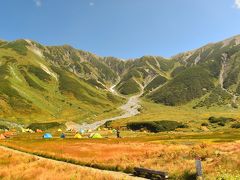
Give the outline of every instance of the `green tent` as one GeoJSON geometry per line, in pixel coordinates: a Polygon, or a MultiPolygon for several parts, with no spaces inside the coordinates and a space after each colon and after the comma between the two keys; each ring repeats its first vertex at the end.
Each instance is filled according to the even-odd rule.
{"type": "Polygon", "coordinates": [[[99,133],[95,133],[90,136],[90,137],[94,139],[102,138],[102,137],[99,133]]]}

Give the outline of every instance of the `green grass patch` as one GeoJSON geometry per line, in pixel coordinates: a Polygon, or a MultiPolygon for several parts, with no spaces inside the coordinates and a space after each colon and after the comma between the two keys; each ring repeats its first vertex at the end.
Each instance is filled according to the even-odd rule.
{"type": "Polygon", "coordinates": [[[140,88],[137,82],[133,79],[130,79],[124,82],[119,85],[118,86],[117,88],[120,93],[124,95],[128,95],[135,94],[139,92],[140,92],[140,88]]]}
{"type": "Polygon", "coordinates": [[[19,54],[24,56],[28,54],[27,53],[28,50],[26,46],[29,44],[24,40],[18,40],[16,41],[10,42],[2,47],[5,48],[10,48],[17,52],[19,54]]]}
{"type": "Polygon", "coordinates": [[[163,103],[166,105],[174,106],[177,105],[185,104],[190,101],[196,98],[199,98],[205,94],[210,90],[214,88],[214,83],[213,85],[212,77],[209,72],[204,69],[200,67],[194,67],[188,69],[181,73],[179,75],[164,86],[147,96],[149,98],[155,102],[158,103],[163,103]]]}
{"type": "Polygon", "coordinates": [[[44,81],[49,81],[51,80],[51,76],[43,70],[41,68],[30,65],[29,67],[28,65],[28,72],[32,73],[33,74],[41,80],[44,81]]]}

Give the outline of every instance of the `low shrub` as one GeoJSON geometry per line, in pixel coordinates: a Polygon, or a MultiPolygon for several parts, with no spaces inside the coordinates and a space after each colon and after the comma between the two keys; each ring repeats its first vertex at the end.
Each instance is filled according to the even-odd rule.
{"type": "Polygon", "coordinates": [[[186,128],[190,127],[186,124],[182,124],[177,127],[178,128],[186,128]]]}
{"type": "Polygon", "coordinates": [[[106,128],[110,128],[112,123],[112,121],[110,119],[108,122],[107,120],[104,124],[105,129],[106,128]]]}
{"type": "Polygon", "coordinates": [[[2,130],[6,130],[4,129],[9,130],[9,128],[8,127],[4,125],[0,125],[0,129],[2,130]]]}
{"type": "Polygon", "coordinates": [[[233,128],[239,129],[240,127],[240,123],[236,123],[231,126],[233,128]]]}
{"type": "Polygon", "coordinates": [[[208,123],[202,123],[201,126],[208,126],[208,123]]]}
{"type": "Polygon", "coordinates": [[[223,123],[221,124],[225,123],[224,124],[228,122],[229,122],[237,121],[235,119],[231,118],[221,117],[217,118],[212,116],[213,117],[209,117],[209,119],[208,119],[210,123],[219,123],[217,124],[223,123]]]}
{"type": "Polygon", "coordinates": [[[139,122],[133,122],[127,123],[127,128],[133,130],[139,130],[144,129],[154,133],[166,131],[172,131],[176,129],[177,128],[187,128],[188,126],[184,124],[174,121],[169,121],[165,120],[163,121],[157,121],[139,122]]]}
{"type": "Polygon", "coordinates": [[[221,126],[225,126],[225,123],[221,122],[219,122],[218,125],[221,126]]]}
{"type": "Polygon", "coordinates": [[[57,122],[51,122],[49,123],[34,123],[30,124],[27,128],[34,130],[34,131],[38,129],[45,130],[52,128],[54,128],[60,126],[61,124],[57,122]]]}

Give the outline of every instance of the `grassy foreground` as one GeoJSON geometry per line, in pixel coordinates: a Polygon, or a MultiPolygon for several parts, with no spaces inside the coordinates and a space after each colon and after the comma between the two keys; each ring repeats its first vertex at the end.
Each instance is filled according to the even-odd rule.
{"type": "Polygon", "coordinates": [[[214,132],[208,132],[200,134],[194,133],[163,133],[153,134],[126,132],[122,133],[125,138],[119,139],[113,138],[110,134],[108,138],[98,139],[76,139],[68,138],[63,140],[56,138],[49,140],[41,139],[41,134],[28,134],[6,140],[0,141],[0,144],[6,146],[16,149],[45,157],[87,166],[103,169],[118,171],[132,172],[133,167],[144,167],[169,172],[172,179],[186,179],[195,175],[195,157],[199,155],[202,159],[205,179],[239,179],[240,175],[240,130],[234,131],[214,132]]]}
{"type": "Polygon", "coordinates": [[[37,179],[54,179],[52,178],[61,180],[68,179],[74,180],[77,179],[87,179],[92,180],[96,179],[105,180],[109,180],[118,178],[119,179],[126,179],[126,176],[123,174],[117,173],[119,174],[109,172],[105,172],[97,170],[81,167],[79,167],[54,161],[50,161],[45,159],[38,158],[30,155],[25,155],[18,153],[14,152],[10,150],[0,148],[0,179],[20,179],[24,180],[37,179]]]}

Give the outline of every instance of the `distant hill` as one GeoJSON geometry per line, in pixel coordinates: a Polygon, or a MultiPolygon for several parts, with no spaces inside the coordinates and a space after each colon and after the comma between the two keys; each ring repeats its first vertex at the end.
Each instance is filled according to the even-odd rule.
{"type": "Polygon", "coordinates": [[[0,116],[3,118],[10,118],[15,119],[20,122],[35,121],[43,121],[43,118],[49,121],[56,119],[65,120],[69,120],[84,119],[88,117],[92,117],[105,112],[109,112],[115,109],[123,103],[123,99],[111,93],[109,89],[114,85],[116,90],[123,95],[131,95],[139,93],[143,90],[143,97],[158,103],[173,106],[183,105],[189,103],[194,108],[218,106],[232,106],[234,109],[238,107],[240,91],[240,36],[236,36],[220,42],[209,44],[193,51],[185,52],[168,59],[162,57],[150,56],[145,56],[140,58],[128,60],[123,60],[112,57],[101,57],[91,53],[76,49],[68,45],[58,46],[44,46],[34,41],[28,40],[18,40],[9,42],[0,40],[0,116]]]}

